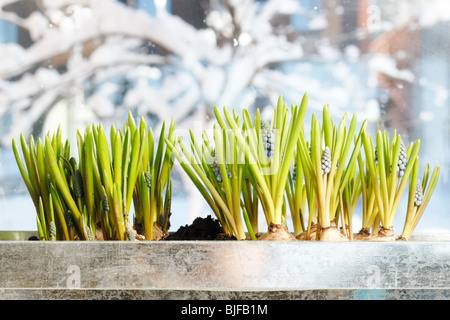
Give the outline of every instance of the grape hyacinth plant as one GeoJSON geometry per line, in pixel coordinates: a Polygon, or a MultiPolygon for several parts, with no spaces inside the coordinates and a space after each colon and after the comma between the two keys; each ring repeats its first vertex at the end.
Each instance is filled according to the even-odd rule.
{"type": "Polygon", "coordinates": [[[143,155],[137,173],[137,181],[133,195],[133,201],[135,210],[134,227],[138,234],[142,234],[147,240],[158,240],[167,235],[170,224],[172,189],[172,184],[170,178],[174,162],[171,155],[171,151],[166,145],[166,139],[173,142],[175,139],[175,123],[173,117],[167,133],[166,123],[163,121],[158,141],[156,141],[151,127],[148,128],[142,117],[139,126],[136,125],[130,113],[129,115],[128,126],[132,132],[139,132],[143,139],[143,155]]]}
{"type": "Polygon", "coordinates": [[[243,110],[243,123],[241,128],[236,117],[225,107],[223,108],[224,116],[220,113],[218,107],[214,108],[216,119],[223,130],[233,130],[237,143],[237,147],[245,157],[245,161],[248,165],[248,177],[260,201],[268,227],[266,234],[260,239],[265,240],[295,240],[294,236],[288,232],[286,225],[286,204],[284,194],[292,160],[300,131],[302,128],[308,100],[307,94],[305,94],[299,107],[292,105],[290,111],[280,95],[273,114],[271,128],[262,121],[258,111],[253,123],[247,110],[243,110]]]}
{"type": "Polygon", "coordinates": [[[39,138],[36,144],[33,136],[31,134],[28,146],[22,134],[20,137],[20,142],[23,159],[21,159],[18,148],[14,139],[12,141],[13,152],[21,175],[36,209],[37,228],[40,240],[72,240],[75,233],[81,240],[89,240],[88,231],[90,227],[87,211],[81,206],[74,189],[78,188],[76,174],[78,169],[75,159],[69,161],[70,153],[70,146],[68,140],[63,143],[61,131],[59,127],[57,131],[51,138],[49,132],[45,137],[45,143],[39,138]]]}
{"type": "Polygon", "coordinates": [[[310,129],[303,126],[309,97],[305,93],[299,105],[288,106],[281,95],[269,121],[263,121],[258,108],[253,118],[245,107],[241,115],[224,107],[222,113],[214,106],[215,123],[211,134],[205,131],[197,138],[191,128],[188,137],[176,136],[174,119],[168,126],[164,120],[158,138],[142,119],[137,125],[131,113],[121,129],[111,126],[108,135],[102,125],[87,125],[84,132],[76,132],[78,157],[71,157],[69,142],[62,139],[61,130],[36,141],[31,135],[28,145],[22,134],[19,145],[12,139],[13,152],[21,175],[35,207],[37,228],[40,240],[162,240],[169,233],[171,210],[172,188],[171,173],[176,160],[212,210],[227,237],[238,240],[329,241],[367,240],[372,241],[408,240],[423,215],[438,181],[440,170],[437,165],[431,174],[429,163],[419,180],[419,139],[406,147],[396,130],[389,138],[387,131],[377,131],[374,142],[368,131],[368,120],[363,120],[358,132],[356,113],[351,118],[345,112],[338,123],[334,123],[328,104],[323,107],[321,120],[312,113],[310,129]],[[408,184],[409,190],[405,223],[401,235],[396,239],[393,224],[402,196],[408,184]],[[358,233],[353,234],[353,219],[360,201],[362,226],[358,233]],[[265,219],[267,229],[262,230],[258,224],[259,218],[265,219]],[[131,224],[129,214],[133,205],[134,217],[131,224]],[[293,227],[292,233],[288,228],[289,214],[293,227]]]}
{"type": "Polygon", "coordinates": [[[286,187],[286,195],[287,201],[289,205],[291,216],[292,221],[294,229],[294,236],[298,236],[305,231],[305,215],[306,209],[307,191],[307,187],[303,179],[303,173],[302,166],[297,166],[297,163],[300,163],[300,156],[296,151],[294,155],[292,174],[288,177],[288,181],[286,187]]]}
{"type": "MultiPolygon", "coordinates": [[[[128,216],[137,187],[141,169],[146,163],[149,141],[153,142],[147,134],[144,121],[138,130],[130,120],[129,124],[124,123],[123,131],[110,126],[109,139],[102,125],[87,125],[83,134],[77,131],[78,162],[75,157],[70,157],[70,145],[68,140],[63,143],[60,129],[52,136],[48,133],[43,144],[40,138],[36,144],[32,135],[28,146],[22,134],[20,139],[23,161],[21,158],[15,140],[12,140],[14,155],[22,177],[36,209],[38,234],[41,240],[133,240],[148,236],[153,224],[144,229],[141,237],[129,222],[128,216]]],[[[159,210],[162,206],[157,204],[162,197],[162,189],[170,182],[170,154],[165,157],[161,172],[162,180],[157,179],[153,185],[161,187],[154,191],[155,205],[159,210]]],[[[164,137],[160,145],[165,146],[164,137]]],[[[164,208],[168,208],[166,197],[164,208]]]]}
{"type": "Polygon", "coordinates": [[[371,233],[377,233],[379,229],[379,225],[380,221],[378,213],[378,208],[375,199],[375,194],[374,190],[373,181],[368,173],[370,171],[368,162],[363,159],[363,149],[358,156],[358,173],[360,177],[361,188],[362,216],[362,226],[359,232],[355,236],[355,240],[364,240],[369,237],[371,233]]]}
{"type": "Polygon", "coordinates": [[[400,136],[395,131],[391,139],[389,139],[386,131],[382,132],[378,131],[376,137],[376,147],[378,158],[378,164],[376,165],[374,159],[373,142],[365,130],[363,133],[364,148],[369,170],[368,175],[372,180],[373,190],[378,210],[378,214],[381,226],[376,234],[369,237],[370,240],[379,241],[390,241],[395,240],[395,236],[393,228],[393,222],[403,192],[406,186],[407,181],[415,162],[410,159],[415,159],[418,153],[420,144],[420,140],[410,144],[409,148],[405,152],[407,159],[401,156],[401,160],[407,163],[404,169],[398,166],[402,148],[402,141],[400,136]]]}
{"type": "Polygon", "coordinates": [[[339,193],[340,201],[339,210],[341,214],[342,226],[342,232],[344,236],[350,240],[353,240],[353,215],[360,197],[363,189],[362,184],[363,179],[359,173],[357,163],[353,162],[352,166],[348,167],[347,169],[350,173],[348,181],[343,188],[339,193]]]}
{"type": "MultiPolygon", "coordinates": [[[[334,124],[329,112],[329,107],[327,104],[323,109],[323,126],[313,113],[311,127],[311,153],[303,132],[300,133],[300,148],[301,160],[305,174],[305,179],[312,182],[312,187],[309,191],[314,193],[311,200],[317,207],[317,217],[310,215],[310,221],[307,225],[312,226],[314,221],[318,224],[316,238],[323,241],[342,241],[348,239],[337,229],[337,223],[339,216],[339,208],[341,195],[346,186],[349,181],[352,170],[357,158],[362,143],[361,138],[361,133],[367,125],[367,121],[364,121],[359,134],[354,138],[356,126],[356,115],[353,116],[349,126],[347,129],[348,115],[344,115],[338,126],[334,124]],[[349,159],[347,159],[350,152],[350,148],[353,142],[356,143],[349,159]]],[[[307,230],[309,236],[312,230],[307,230]]]]}
{"type": "Polygon", "coordinates": [[[429,177],[430,169],[430,165],[427,164],[424,171],[422,182],[418,179],[419,163],[418,157],[416,157],[411,175],[409,187],[408,202],[407,213],[403,231],[399,238],[401,240],[408,240],[418,223],[426,208],[437,183],[440,172],[440,168],[436,166],[429,177]]]}
{"type": "Polygon", "coordinates": [[[251,239],[256,239],[246,208],[254,208],[253,204],[245,201],[252,199],[248,197],[241,198],[242,189],[246,188],[245,177],[245,164],[242,160],[242,155],[237,148],[237,143],[233,132],[228,130],[222,130],[218,126],[214,126],[212,143],[206,132],[202,133],[202,143],[198,142],[192,130],[190,130],[190,149],[180,136],[175,143],[166,139],[168,147],[181,166],[210,207],[222,226],[224,233],[239,240],[246,239],[244,224],[246,224],[251,239]]]}

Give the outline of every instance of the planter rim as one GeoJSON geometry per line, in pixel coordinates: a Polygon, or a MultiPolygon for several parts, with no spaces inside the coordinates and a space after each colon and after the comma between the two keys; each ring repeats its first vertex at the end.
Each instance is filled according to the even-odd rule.
{"type": "MultiPolygon", "coordinates": [[[[431,242],[450,242],[450,233],[421,233],[413,234],[408,241],[399,241],[385,242],[388,243],[392,243],[431,242]]],[[[9,241],[28,241],[29,236],[38,236],[37,231],[21,230],[0,230],[0,242],[9,241]]],[[[243,243],[250,242],[268,242],[266,241],[253,241],[248,239],[239,241],[235,240],[181,240],[159,241],[136,241],[132,242],[128,241],[122,241],[125,243],[145,243],[154,242],[152,243],[161,242],[165,243],[168,242],[176,242],[180,243],[185,242],[193,242],[197,243],[204,242],[208,243],[212,242],[216,243],[221,242],[235,242],[243,243]]],[[[107,243],[115,243],[119,242],[118,240],[104,241],[64,241],[29,241],[32,242],[48,243],[55,242],[63,242],[67,243],[72,242],[107,243]]],[[[346,242],[341,242],[342,244],[347,243],[355,243],[357,242],[372,243],[368,241],[350,241],[346,242]]],[[[295,243],[299,242],[314,243],[324,243],[317,241],[294,241],[295,243]]],[[[285,241],[275,241],[281,243],[285,241]]],[[[396,235],[397,238],[400,235],[396,235]]]]}
{"type": "Polygon", "coordinates": [[[257,290],[262,291],[323,290],[450,289],[450,241],[342,242],[313,242],[309,241],[285,242],[263,241],[149,241],[132,243],[127,241],[59,241],[55,242],[37,241],[0,241],[0,299],[2,289],[14,289],[27,290],[31,289],[136,290],[170,290],[242,291],[257,290]]]}

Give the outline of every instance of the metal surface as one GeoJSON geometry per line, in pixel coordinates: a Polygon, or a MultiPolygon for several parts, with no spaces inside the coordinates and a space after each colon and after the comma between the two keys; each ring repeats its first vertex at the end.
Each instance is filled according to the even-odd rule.
{"type": "MultiPolygon", "coordinates": [[[[0,241],[10,240],[13,241],[24,241],[28,240],[32,236],[38,237],[37,231],[27,231],[13,230],[11,231],[0,231],[0,241]]],[[[450,233],[437,233],[435,234],[413,234],[410,239],[410,241],[450,241],[450,233]]]]}
{"type": "Polygon", "coordinates": [[[350,299],[397,299],[402,298],[441,299],[450,297],[450,241],[423,237],[421,241],[398,241],[390,243],[370,242],[324,243],[320,242],[216,241],[107,242],[80,242],[0,241],[0,299],[18,298],[25,296],[29,298],[78,298],[95,297],[112,298],[132,296],[136,299],[154,298],[184,298],[227,299],[235,297],[255,299],[269,297],[287,298],[350,299]]]}
{"type": "Polygon", "coordinates": [[[169,290],[153,289],[38,289],[0,289],[0,300],[87,300],[115,300],[119,299],[124,300],[246,300],[250,301],[261,300],[433,300],[446,300],[450,298],[450,289],[415,289],[317,289],[309,290],[305,289],[287,290],[214,290],[192,289],[173,289],[169,290]]]}

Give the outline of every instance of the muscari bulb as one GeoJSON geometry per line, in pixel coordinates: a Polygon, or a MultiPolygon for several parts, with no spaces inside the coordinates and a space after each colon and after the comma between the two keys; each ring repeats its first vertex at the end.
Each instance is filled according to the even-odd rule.
{"type": "Polygon", "coordinates": [[[423,198],[423,192],[422,185],[420,182],[420,180],[418,180],[415,191],[414,202],[415,206],[419,206],[422,204],[423,198]]]}
{"type": "Polygon", "coordinates": [[[321,164],[322,174],[327,174],[330,172],[331,168],[331,154],[329,148],[326,146],[323,152],[321,160],[321,164]]]}
{"type": "Polygon", "coordinates": [[[261,121],[261,132],[263,145],[265,153],[268,158],[272,158],[273,157],[275,138],[275,129],[270,129],[269,125],[264,121],[261,121]]]}
{"type": "Polygon", "coordinates": [[[402,177],[404,175],[407,163],[407,155],[406,153],[407,151],[405,146],[402,141],[401,143],[399,157],[397,167],[397,171],[399,172],[399,176],[402,177]]]}

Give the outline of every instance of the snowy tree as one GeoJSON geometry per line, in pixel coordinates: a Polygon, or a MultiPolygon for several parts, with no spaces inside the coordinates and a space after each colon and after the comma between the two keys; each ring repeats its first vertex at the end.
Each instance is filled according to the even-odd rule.
{"type": "Polygon", "coordinates": [[[22,2],[10,0],[2,3],[0,18],[15,24],[30,35],[31,43],[27,48],[15,43],[4,44],[0,49],[0,118],[9,119],[9,125],[0,142],[9,144],[12,136],[16,136],[19,132],[30,133],[61,100],[65,100],[74,121],[82,123],[94,119],[110,122],[120,119],[127,110],[135,108],[138,115],[151,115],[157,121],[175,116],[177,123],[189,122],[194,117],[205,118],[212,105],[232,105],[247,95],[246,88],[253,86],[267,96],[276,88],[270,87],[264,80],[264,72],[276,63],[302,58],[302,49],[298,40],[289,40],[286,32],[280,32],[281,27],[273,23],[276,18],[302,13],[297,1],[269,1],[263,5],[253,1],[213,1],[206,17],[206,28],[198,30],[180,18],[167,12],[161,2],[155,1],[155,16],[113,0],[57,1],[35,1],[35,10],[26,16],[21,16],[16,12],[7,9],[22,2]]]}

